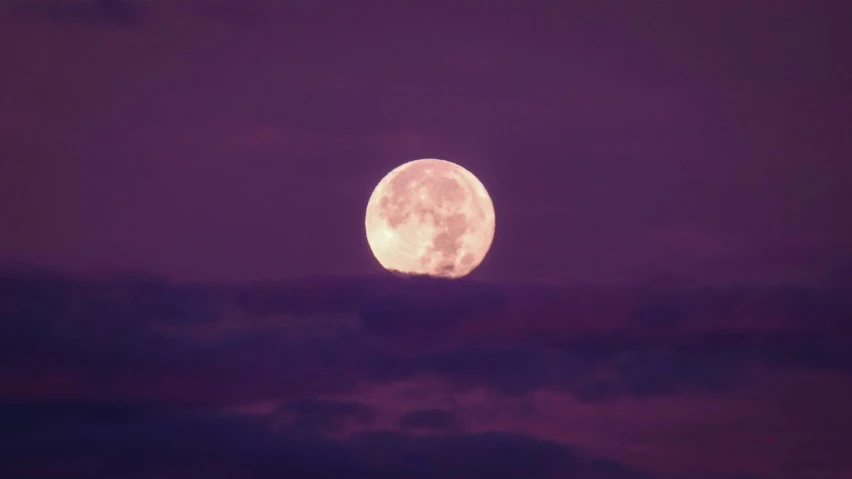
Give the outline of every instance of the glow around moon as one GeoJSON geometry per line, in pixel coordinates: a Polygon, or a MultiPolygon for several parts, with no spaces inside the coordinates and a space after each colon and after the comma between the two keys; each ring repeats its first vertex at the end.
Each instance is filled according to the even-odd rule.
{"type": "Polygon", "coordinates": [[[421,159],[406,163],[389,172],[376,186],[368,202],[365,224],[368,243],[375,257],[385,269],[407,274],[457,278],[467,275],[482,262],[491,245],[495,230],[495,214],[493,204],[484,186],[471,172],[454,163],[437,159],[421,159]]]}

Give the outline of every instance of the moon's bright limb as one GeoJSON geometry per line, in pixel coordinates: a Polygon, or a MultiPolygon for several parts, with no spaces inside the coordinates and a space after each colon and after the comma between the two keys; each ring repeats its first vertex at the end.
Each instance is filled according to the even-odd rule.
{"type": "Polygon", "coordinates": [[[420,159],[403,164],[389,172],[376,186],[368,202],[365,224],[368,243],[375,257],[385,269],[410,274],[457,278],[467,275],[481,263],[491,246],[495,229],[495,214],[493,204],[484,186],[471,172],[452,162],[436,159],[420,159]]]}

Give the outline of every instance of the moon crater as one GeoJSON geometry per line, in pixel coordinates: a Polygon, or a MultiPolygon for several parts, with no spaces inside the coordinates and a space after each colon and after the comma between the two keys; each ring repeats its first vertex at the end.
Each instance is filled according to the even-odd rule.
{"type": "Polygon", "coordinates": [[[404,273],[448,277],[460,277],[468,274],[482,262],[493,240],[495,219],[493,205],[484,187],[474,175],[460,166],[444,160],[422,159],[401,165],[386,175],[375,188],[368,203],[365,223],[369,245],[380,264],[387,269],[404,273]]]}

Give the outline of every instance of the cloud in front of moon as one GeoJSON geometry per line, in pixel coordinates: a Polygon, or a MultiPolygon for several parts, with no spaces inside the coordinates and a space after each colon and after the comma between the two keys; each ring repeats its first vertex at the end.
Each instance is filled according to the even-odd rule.
{"type": "Polygon", "coordinates": [[[456,278],[466,276],[482,262],[491,245],[495,230],[495,213],[491,199],[482,183],[468,170],[452,162],[436,159],[420,159],[403,164],[389,172],[376,186],[368,202],[365,224],[368,243],[375,257],[385,269],[406,274],[456,278]]]}

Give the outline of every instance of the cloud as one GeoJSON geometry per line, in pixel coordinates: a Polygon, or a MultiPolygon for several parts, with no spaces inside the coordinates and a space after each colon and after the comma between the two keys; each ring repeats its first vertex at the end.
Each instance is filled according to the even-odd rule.
{"type": "Polygon", "coordinates": [[[399,424],[402,429],[409,430],[431,430],[445,432],[453,431],[459,429],[458,419],[454,413],[450,411],[442,409],[421,409],[409,411],[399,419],[399,424]]]}
{"type": "Polygon", "coordinates": [[[340,432],[347,421],[353,421],[363,426],[372,423],[373,413],[369,407],[353,401],[334,401],[311,399],[303,399],[295,401],[286,402],[278,407],[273,414],[276,424],[290,428],[294,432],[302,434],[318,434],[325,435],[340,432]]]}
{"type": "Polygon", "coordinates": [[[748,365],[850,372],[852,356],[841,339],[849,327],[845,319],[852,309],[848,299],[830,292],[801,288],[761,291],[719,290],[628,292],[615,290],[602,293],[599,299],[622,311],[623,321],[593,332],[587,328],[597,320],[613,321],[606,309],[573,316],[571,312],[580,310],[570,297],[561,304],[544,301],[530,311],[511,312],[532,293],[513,293],[511,285],[496,285],[358,281],[296,286],[288,289],[227,292],[227,288],[177,285],[146,278],[124,278],[116,280],[79,280],[48,275],[1,277],[4,315],[0,371],[36,388],[48,378],[62,377],[67,392],[80,391],[112,397],[142,396],[149,399],[227,404],[352,391],[361,383],[397,381],[434,374],[460,387],[478,384],[503,394],[524,394],[541,389],[569,392],[590,401],[694,391],[717,392],[734,387],[748,365]],[[725,320],[741,314],[746,317],[767,316],[775,323],[748,327],[725,320]]]}
{"type": "Polygon", "coordinates": [[[430,478],[505,477],[553,478],[571,474],[590,474],[602,478],[632,478],[647,477],[613,461],[587,457],[565,445],[511,434],[462,434],[416,437],[400,433],[378,431],[358,434],[344,441],[277,432],[255,417],[218,415],[214,413],[183,411],[150,411],[133,406],[86,403],[42,403],[18,405],[7,404],[0,407],[0,417],[15,430],[16,440],[0,453],[1,470],[22,477],[183,477],[194,472],[211,471],[211,477],[313,477],[430,478]],[[35,420],[25,428],[13,428],[23,422],[35,420]]]}
{"type": "Polygon", "coordinates": [[[388,458],[377,458],[383,468],[397,477],[429,478],[434,477],[462,478],[469,477],[507,477],[557,478],[565,475],[634,478],[647,477],[608,460],[591,459],[563,445],[516,435],[496,433],[408,436],[402,434],[380,432],[358,435],[351,440],[361,452],[372,450],[382,451],[388,458]]]}
{"type": "MultiPolygon", "coordinates": [[[[846,397],[840,385],[851,380],[852,356],[844,339],[850,335],[848,295],[835,287],[726,288],[571,287],[406,279],[322,278],[290,283],[246,285],[177,284],[142,275],[77,277],[15,267],[0,273],[0,399],[9,427],[32,435],[28,443],[58,434],[80,448],[55,455],[56,468],[67,471],[72,462],[81,475],[122,474],[140,461],[112,448],[144,435],[171,437],[181,445],[169,453],[155,448],[149,457],[175,457],[167,466],[181,474],[202,474],[209,458],[189,455],[184,446],[205,436],[246,434],[240,439],[247,452],[229,443],[208,446],[212,458],[235,454],[234,461],[211,473],[266,477],[267,468],[290,471],[269,458],[264,448],[293,448],[299,455],[329,454],[343,465],[337,471],[452,478],[460,470],[470,474],[512,469],[497,461],[471,473],[462,459],[453,459],[437,470],[409,464],[428,464],[438,451],[472,448],[483,441],[496,449],[529,447],[531,458],[543,454],[557,465],[582,477],[635,477],[633,469],[656,470],[669,459],[665,451],[687,456],[695,451],[678,446],[678,436],[695,428],[709,441],[723,440],[726,430],[714,429],[707,421],[725,425],[776,407],[778,390],[786,384],[811,384],[808,378],[832,378],[814,382],[823,393],[846,397]],[[619,461],[628,475],[617,476],[606,463],[571,459],[581,451],[619,461]],[[73,441],[49,428],[65,426],[95,435],[73,441]],[[641,434],[648,445],[615,438],[620,431],[641,434]],[[530,438],[546,438],[575,446],[564,450],[530,438]],[[256,466],[246,466],[241,454],[261,454],[256,466]],[[393,442],[393,456],[373,458],[393,442]],[[697,411],[707,419],[691,425],[689,417],[697,411]],[[79,457],[110,457],[79,465],[79,457]],[[474,436],[496,432],[509,436],[474,436]]],[[[800,402],[754,424],[780,428],[777,423],[796,415],[795,430],[815,437],[846,437],[826,426],[840,423],[838,406],[827,403],[826,414],[832,421],[806,414],[800,402]]],[[[763,470],[751,463],[735,458],[723,461],[717,441],[709,455],[726,469],[763,470]]],[[[323,474],[332,464],[298,466],[323,474]]],[[[23,469],[34,467],[24,455],[15,462],[23,469]]]]}

